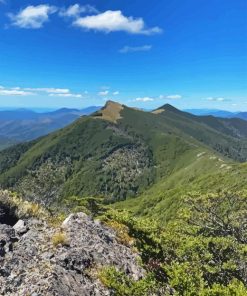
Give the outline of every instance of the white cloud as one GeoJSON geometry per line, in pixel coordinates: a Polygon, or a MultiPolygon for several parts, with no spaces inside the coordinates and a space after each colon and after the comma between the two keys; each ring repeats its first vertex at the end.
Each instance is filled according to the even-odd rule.
{"type": "Polygon", "coordinates": [[[82,98],[82,95],[81,94],[65,93],[50,93],[49,96],[54,97],[71,97],[78,98],[82,98]]]}
{"type": "Polygon", "coordinates": [[[25,96],[36,95],[35,93],[31,92],[29,92],[17,89],[6,89],[2,87],[0,89],[0,96],[25,96]]]}
{"type": "Polygon", "coordinates": [[[110,33],[108,32],[124,31],[133,34],[142,34],[149,35],[157,33],[161,33],[163,31],[158,27],[146,28],[145,24],[142,18],[138,18],[128,17],[124,16],[120,10],[114,11],[109,10],[102,13],[96,15],[81,17],[74,21],[74,25],[85,29],[105,32],[110,33]]]}
{"type": "Polygon", "coordinates": [[[66,94],[70,92],[70,91],[69,89],[61,88],[47,88],[43,90],[46,91],[48,93],[62,93],[66,94]]]}
{"type": "Polygon", "coordinates": [[[56,12],[57,8],[53,6],[51,6],[47,4],[43,4],[43,5],[32,6],[28,6],[15,15],[14,14],[10,14],[8,15],[12,22],[12,25],[22,28],[24,28],[29,29],[27,28],[38,29],[44,26],[42,25],[49,20],[49,15],[56,12]]]}
{"type": "Polygon", "coordinates": [[[125,46],[121,49],[118,51],[121,53],[138,52],[150,51],[152,49],[152,45],[146,45],[142,46],[134,47],[129,46],[125,46]]]}
{"type": "Polygon", "coordinates": [[[221,102],[226,101],[226,99],[222,97],[209,97],[205,99],[209,101],[221,102]]]}
{"type": "Polygon", "coordinates": [[[109,93],[109,91],[107,90],[103,91],[101,91],[97,94],[100,96],[107,96],[109,93]]]}
{"type": "Polygon", "coordinates": [[[166,99],[173,100],[181,99],[183,97],[180,95],[177,94],[173,95],[169,95],[165,97],[166,99]]]}
{"type": "Polygon", "coordinates": [[[138,97],[140,98],[136,98],[135,101],[143,102],[154,101],[154,99],[150,97],[138,97]]]}
{"type": "Polygon", "coordinates": [[[67,17],[77,18],[79,17],[81,13],[98,13],[98,10],[94,7],[90,5],[83,5],[83,6],[77,3],[77,4],[72,5],[70,6],[66,9],[62,9],[59,14],[60,16],[67,17]]]}
{"type": "Polygon", "coordinates": [[[21,96],[38,95],[42,95],[42,93],[53,97],[66,97],[83,98],[82,94],[79,94],[73,93],[67,88],[27,88],[15,87],[7,88],[3,86],[0,86],[0,96],[21,96]]]}
{"type": "Polygon", "coordinates": [[[33,91],[43,92],[50,93],[62,93],[67,94],[65,93],[70,93],[70,90],[66,88],[24,88],[24,90],[33,91]]]}
{"type": "Polygon", "coordinates": [[[177,100],[182,98],[182,96],[177,94],[175,95],[161,95],[157,97],[143,97],[135,99],[135,101],[140,101],[144,102],[158,100],[162,99],[171,100],[177,100]]]}
{"type": "Polygon", "coordinates": [[[113,92],[114,97],[115,96],[120,94],[120,92],[118,91],[114,91],[116,92],[113,92]]]}

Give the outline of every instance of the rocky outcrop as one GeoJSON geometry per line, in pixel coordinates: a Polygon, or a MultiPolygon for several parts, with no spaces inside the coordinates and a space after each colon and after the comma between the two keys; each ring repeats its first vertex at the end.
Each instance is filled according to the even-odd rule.
{"type": "Polygon", "coordinates": [[[125,273],[137,280],[143,277],[145,272],[138,264],[138,255],[129,248],[118,243],[114,231],[104,226],[99,221],[95,221],[83,213],[71,214],[58,228],[50,225],[45,221],[35,218],[29,218],[24,221],[20,221],[14,226],[0,224],[0,295],[25,296],[23,295],[40,296],[53,295],[61,296],[114,295],[114,293],[103,286],[97,276],[98,272],[102,267],[109,266],[115,266],[117,269],[125,271],[125,273]]]}
{"type": "Polygon", "coordinates": [[[25,222],[26,221],[20,220],[13,226],[13,227],[17,235],[21,235],[27,232],[28,230],[28,228],[25,222]]]}

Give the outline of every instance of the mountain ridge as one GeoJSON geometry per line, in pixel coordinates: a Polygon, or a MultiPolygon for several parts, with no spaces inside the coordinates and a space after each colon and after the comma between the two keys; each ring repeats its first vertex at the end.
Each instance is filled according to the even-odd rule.
{"type": "Polygon", "coordinates": [[[224,110],[216,109],[186,109],[183,111],[199,116],[204,116],[211,115],[215,117],[226,118],[239,118],[245,120],[247,120],[247,112],[233,112],[224,110]]]}
{"type": "Polygon", "coordinates": [[[245,128],[246,121],[214,118],[210,116],[200,117],[166,106],[163,112],[146,112],[108,101],[105,107],[89,116],[82,116],[68,126],[36,140],[11,147],[0,152],[0,187],[7,190],[0,192],[0,220],[12,225],[0,225],[0,253],[4,267],[0,273],[0,293],[44,292],[65,296],[72,291],[76,295],[84,294],[137,296],[188,294],[216,295],[238,293],[245,295],[246,275],[245,249],[247,240],[245,223],[246,211],[246,191],[247,159],[245,128]],[[83,213],[98,217],[96,221],[83,213]],[[25,273],[20,272],[25,268],[25,273]]]}
{"type": "Polygon", "coordinates": [[[194,163],[197,171],[201,174],[219,171],[221,165],[228,167],[232,161],[246,161],[247,155],[246,148],[246,135],[243,131],[247,123],[240,120],[239,127],[234,125],[236,121],[202,118],[180,111],[169,105],[165,105],[166,112],[155,114],[138,110],[113,102],[107,102],[103,108],[90,116],[81,117],[69,126],[27,144],[22,144],[0,153],[0,184],[4,187],[19,191],[30,199],[35,198],[49,204],[73,195],[86,196],[103,196],[107,202],[111,202],[137,196],[161,180],[170,176],[194,163]],[[206,154],[209,165],[205,166],[205,160],[197,155],[206,154]],[[215,162],[213,158],[222,159],[215,162]],[[204,173],[202,169],[204,165],[204,173]]]}

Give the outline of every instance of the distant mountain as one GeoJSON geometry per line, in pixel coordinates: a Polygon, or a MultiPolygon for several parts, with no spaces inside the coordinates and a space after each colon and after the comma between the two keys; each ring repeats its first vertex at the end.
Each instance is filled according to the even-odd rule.
{"type": "Polygon", "coordinates": [[[247,112],[232,112],[223,110],[207,109],[187,109],[183,111],[199,116],[204,116],[211,115],[215,117],[228,118],[239,118],[245,120],[247,120],[247,112]]]}
{"type": "Polygon", "coordinates": [[[13,120],[24,120],[35,119],[40,115],[35,112],[31,110],[25,109],[18,109],[16,110],[4,111],[0,111],[0,121],[13,120]]]}
{"type": "MultiPolygon", "coordinates": [[[[196,116],[179,110],[170,105],[165,105],[151,112],[145,112],[112,102],[108,102],[103,108],[89,116],[83,116],[68,126],[40,139],[12,147],[0,153],[0,183],[3,188],[13,188],[28,198],[37,200],[45,204],[53,203],[65,198],[75,196],[85,197],[92,196],[103,196],[107,202],[111,202],[137,196],[160,183],[164,184],[168,181],[186,186],[196,184],[208,174],[217,180],[216,174],[227,174],[234,163],[247,161],[247,122],[240,119],[224,119],[211,116],[196,116]]],[[[217,181],[211,188],[219,186],[217,181]]],[[[234,176],[230,182],[234,182],[234,176]]],[[[148,207],[147,212],[152,209],[148,207]]]]}
{"type": "Polygon", "coordinates": [[[237,117],[244,120],[247,120],[247,112],[241,112],[237,114],[237,117]]]}
{"type": "Polygon", "coordinates": [[[101,107],[92,106],[87,108],[79,110],[77,109],[73,109],[63,108],[55,111],[43,113],[38,113],[31,110],[25,109],[21,109],[6,111],[0,111],[0,149],[5,148],[15,143],[31,140],[47,134],[63,127],[71,123],[75,120],[79,118],[80,116],[87,115],[94,112],[101,107]]]}
{"type": "Polygon", "coordinates": [[[83,114],[84,115],[88,115],[99,110],[99,109],[103,107],[101,106],[90,106],[86,108],[80,110],[83,114]]]}

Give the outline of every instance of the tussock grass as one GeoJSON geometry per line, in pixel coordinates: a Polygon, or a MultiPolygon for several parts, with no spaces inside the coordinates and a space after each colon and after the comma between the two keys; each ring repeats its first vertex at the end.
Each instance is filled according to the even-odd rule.
{"type": "Polygon", "coordinates": [[[68,238],[66,234],[67,233],[65,233],[61,231],[62,232],[59,232],[55,233],[52,237],[52,242],[54,247],[57,247],[59,245],[64,245],[62,246],[68,245],[69,241],[68,242],[68,238]]]}

